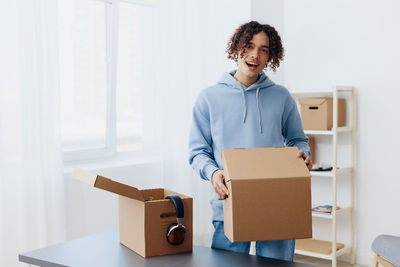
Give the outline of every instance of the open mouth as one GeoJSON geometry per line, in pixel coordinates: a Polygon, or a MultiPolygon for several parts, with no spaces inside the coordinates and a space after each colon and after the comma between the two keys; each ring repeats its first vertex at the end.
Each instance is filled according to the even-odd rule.
{"type": "Polygon", "coordinates": [[[246,62],[247,66],[251,69],[256,69],[259,65],[259,64],[251,62],[246,62]]]}

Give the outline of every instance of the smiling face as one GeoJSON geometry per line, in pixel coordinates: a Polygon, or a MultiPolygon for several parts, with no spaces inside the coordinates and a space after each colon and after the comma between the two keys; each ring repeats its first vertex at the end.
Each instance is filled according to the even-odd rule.
{"type": "Polygon", "coordinates": [[[269,55],[269,37],[262,31],[253,35],[253,36],[249,43],[245,45],[243,55],[241,51],[237,51],[238,59],[237,58],[238,65],[238,69],[235,75],[236,78],[245,85],[248,86],[255,82],[258,78],[258,74],[265,68],[270,58],[269,55]]]}

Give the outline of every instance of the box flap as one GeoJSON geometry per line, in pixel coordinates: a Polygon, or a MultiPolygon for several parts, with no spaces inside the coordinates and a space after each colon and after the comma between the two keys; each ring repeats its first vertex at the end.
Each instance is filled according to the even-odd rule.
{"type": "Polygon", "coordinates": [[[297,156],[298,151],[298,147],[279,147],[277,148],[257,148],[235,149],[224,149],[222,152],[222,160],[226,177],[226,181],[233,180],[254,179],[304,177],[311,177],[311,176],[303,160],[297,156]]]}
{"type": "Polygon", "coordinates": [[[97,174],[89,172],[86,171],[81,169],[76,168],[73,170],[72,177],[73,178],[87,184],[91,186],[94,186],[97,178],[97,174]]]}
{"type": "Polygon", "coordinates": [[[89,172],[79,169],[74,169],[72,176],[75,179],[90,185],[91,186],[115,193],[123,196],[141,201],[144,201],[144,198],[141,192],[137,188],[124,184],[117,182],[105,177],[89,172]]]}
{"type": "Polygon", "coordinates": [[[323,104],[327,99],[328,98],[302,98],[300,99],[299,100],[300,104],[303,105],[311,105],[318,106],[323,104]]]}

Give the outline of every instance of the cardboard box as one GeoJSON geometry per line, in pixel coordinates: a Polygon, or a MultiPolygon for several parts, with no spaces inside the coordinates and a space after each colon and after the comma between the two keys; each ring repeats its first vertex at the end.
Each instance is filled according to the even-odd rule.
{"type": "Polygon", "coordinates": [[[314,163],[315,155],[315,141],[314,137],[310,136],[308,136],[309,140],[308,144],[310,148],[311,156],[311,162],[314,163]]]}
{"type": "MultiPolygon", "coordinates": [[[[333,126],[333,98],[301,98],[299,100],[301,107],[301,116],[304,129],[311,130],[331,130],[333,126]]],[[[346,104],[345,99],[338,99],[338,127],[346,126],[346,104]]]]}
{"type": "Polygon", "coordinates": [[[259,148],[237,149],[225,149],[221,152],[225,175],[225,181],[230,194],[223,202],[224,233],[233,242],[281,240],[312,237],[311,196],[311,176],[303,160],[297,156],[298,149],[294,147],[287,148],[259,148]]]}
{"type": "Polygon", "coordinates": [[[148,257],[192,251],[192,198],[182,194],[161,188],[155,189],[139,190],[134,187],[114,181],[105,177],[78,169],[74,169],[72,177],[90,185],[119,195],[119,229],[120,243],[144,257],[148,257]],[[168,244],[166,237],[167,227],[172,223],[177,222],[175,207],[172,202],[164,197],[173,194],[179,195],[182,199],[184,207],[184,219],[183,224],[186,228],[186,235],[183,243],[177,246],[168,244]]]}

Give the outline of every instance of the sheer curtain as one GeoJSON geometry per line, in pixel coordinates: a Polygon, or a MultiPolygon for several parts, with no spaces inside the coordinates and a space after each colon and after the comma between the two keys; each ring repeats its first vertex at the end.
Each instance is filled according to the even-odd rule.
{"type": "MultiPolygon", "coordinates": [[[[60,139],[57,33],[57,0],[16,0],[3,2],[0,11],[0,27],[2,38],[0,45],[0,201],[0,266],[16,266],[19,253],[65,240],[65,226],[64,191],[60,139]]],[[[154,126],[159,133],[162,149],[164,176],[164,187],[194,196],[194,244],[209,245],[212,229],[210,200],[213,190],[209,182],[201,180],[188,164],[188,137],[191,121],[191,110],[195,99],[200,90],[215,83],[223,72],[234,68],[235,64],[226,59],[225,49],[228,39],[238,25],[250,19],[250,0],[220,1],[171,0],[159,2],[161,35],[157,48],[162,52],[157,79],[158,94],[149,105],[160,119],[162,123],[154,126]]]]}
{"type": "Polygon", "coordinates": [[[57,1],[49,0],[19,1],[3,1],[0,11],[0,30],[2,38],[0,45],[0,148],[0,266],[18,266],[18,254],[24,252],[58,242],[63,241],[65,236],[62,158],[60,142],[58,102],[59,103],[57,55],[57,1]]]}

